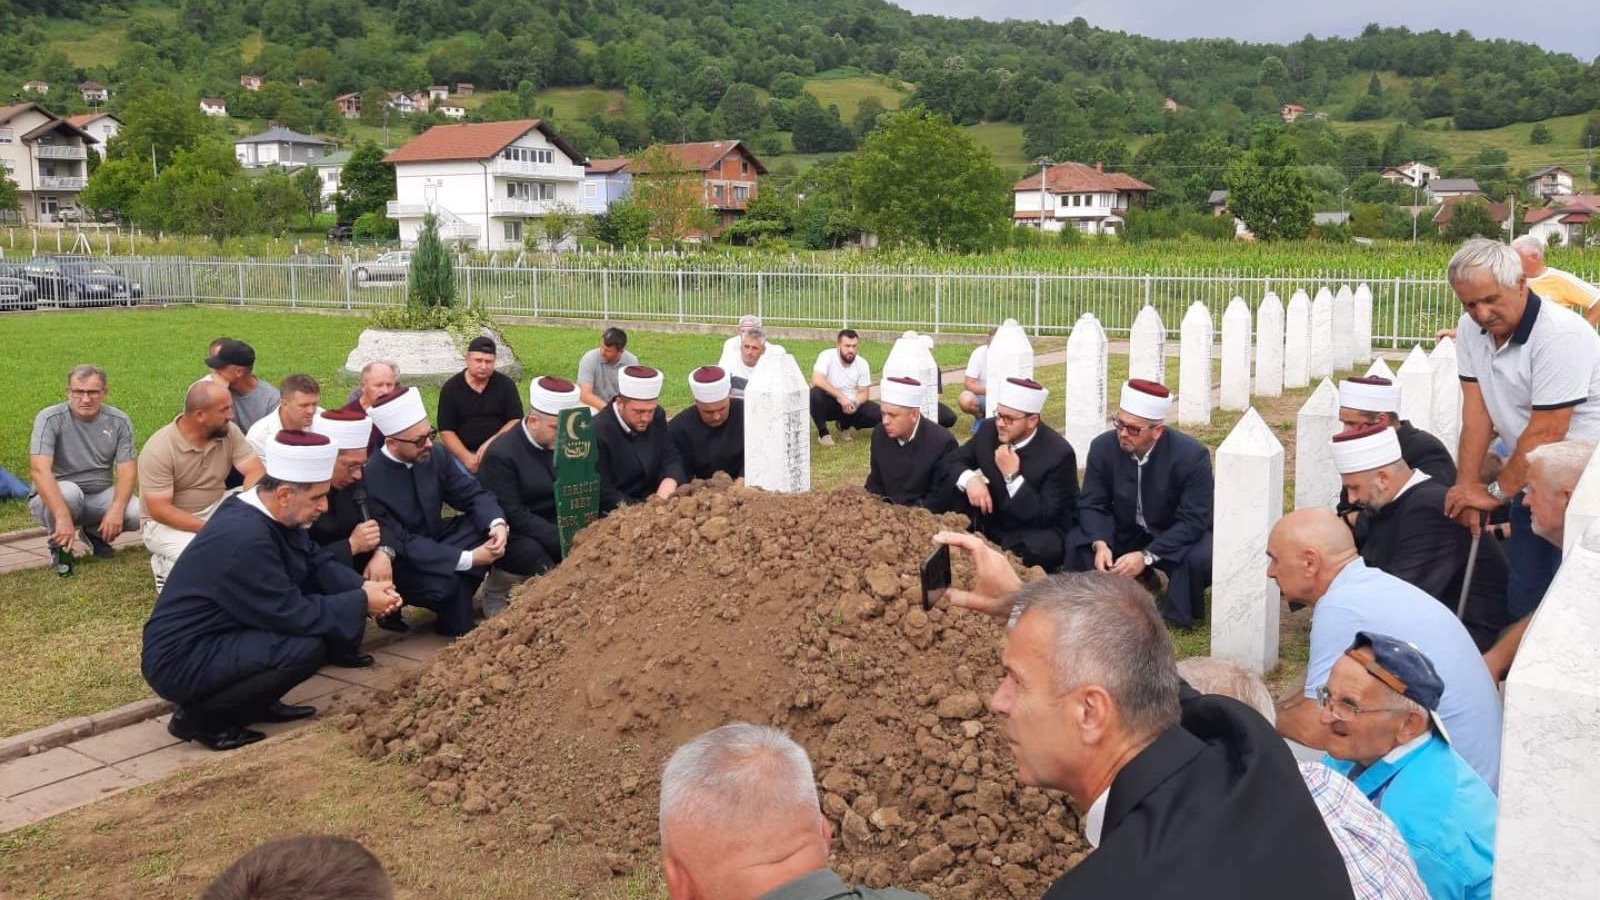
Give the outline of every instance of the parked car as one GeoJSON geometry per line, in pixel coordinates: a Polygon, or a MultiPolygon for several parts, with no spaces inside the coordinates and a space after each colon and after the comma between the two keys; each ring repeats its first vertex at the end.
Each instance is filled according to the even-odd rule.
{"type": "Polygon", "coordinates": [[[0,310],[37,310],[38,290],[31,282],[22,277],[17,267],[0,264],[0,310]]]}
{"type": "Polygon", "coordinates": [[[339,242],[347,242],[353,239],[353,227],[348,224],[341,224],[328,229],[326,236],[328,241],[339,242]]]}
{"type": "Polygon", "coordinates": [[[392,251],[383,254],[374,261],[357,264],[352,272],[357,283],[386,280],[403,281],[407,279],[410,265],[411,251],[392,251]]]}
{"type": "Polygon", "coordinates": [[[143,294],[142,285],[125,277],[109,265],[86,256],[51,255],[32,258],[21,266],[22,276],[37,288],[39,298],[50,300],[58,307],[74,307],[82,305],[136,305],[143,294]]]}

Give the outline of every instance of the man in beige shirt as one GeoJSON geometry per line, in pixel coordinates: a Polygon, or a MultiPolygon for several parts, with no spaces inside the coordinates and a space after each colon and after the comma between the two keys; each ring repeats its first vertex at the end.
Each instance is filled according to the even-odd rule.
{"type": "Polygon", "coordinates": [[[244,488],[252,487],[263,474],[262,463],[233,421],[234,413],[230,391],[207,379],[192,385],[186,395],[184,413],[152,435],[138,457],[143,542],[151,554],[151,566],[159,592],[175,562],[227,494],[225,484],[230,471],[236,468],[244,477],[244,488]]]}

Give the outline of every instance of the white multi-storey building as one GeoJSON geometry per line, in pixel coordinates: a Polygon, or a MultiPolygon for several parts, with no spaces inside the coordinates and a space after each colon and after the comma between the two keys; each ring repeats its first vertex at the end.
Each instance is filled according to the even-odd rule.
{"type": "Polygon", "coordinates": [[[44,223],[57,222],[77,211],[77,194],[85,187],[88,175],[87,158],[97,140],[94,136],[34,102],[0,107],[0,174],[12,181],[17,187],[23,221],[44,223]]]}
{"type": "Polygon", "coordinates": [[[1014,200],[1013,222],[1018,226],[1040,228],[1048,232],[1058,232],[1069,227],[1088,234],[1117,234],[1121,230],[1126,212],[1134,202],[1141,203],[1154,188],[1126,174],[1104,172],[1100,163],[1091,166],[1075,162],[1067,162],[1050,167],[1043,172],[1043,191],[1040,174],[1035,174],[1016,183],[1013,188],[1014,200]]]}

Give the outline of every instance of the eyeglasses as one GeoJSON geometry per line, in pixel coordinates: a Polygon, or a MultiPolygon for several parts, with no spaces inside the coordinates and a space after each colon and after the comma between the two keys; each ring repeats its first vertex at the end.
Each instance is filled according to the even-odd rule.
{"type": "Polygon", "coordinates": [[[1382,707],[1365,709],[1347,700],[1333,698],[1328,688],[1324,686],[1317,688],[1316,697],[1319,706],[1328,710],[1336,720],[1347,722],[1351,721],[1359,715],[1371,713],[1389,713],[1403,711],[1392,707],[1382,707]]]}
{"type": "Polygon", "coordinates": [[[1012,414],[1002,413],[997,411],[994,417],[997,421],[1002,422],[1008,425],[1012,425],[1026,421],[1032,414],[1012,414]]]}
{"type": "Polygon", "coordinates": [[[69,389],[68,393],[71,398],[83,398],[88,399],[98,397],[103,394],[103,390],[69,389]]]}
{"type": "Polygon", "coordinates": [[[438,436],[438,430],[432,429],[422,436],[414,439],[408,439],[390,438],[390,440],[405,444],[411,445],[419,449],[436,440],[438,436]]]}
{"type": "Polygon", "coordinates": [[[1131,437],[1137,438],[1146,431],[1160,426],[1158,425],[1135,425],[1126,423],[1114,417],[1107,420],[1107,427],[1117,432],[1126,434],[1131,437]]]}

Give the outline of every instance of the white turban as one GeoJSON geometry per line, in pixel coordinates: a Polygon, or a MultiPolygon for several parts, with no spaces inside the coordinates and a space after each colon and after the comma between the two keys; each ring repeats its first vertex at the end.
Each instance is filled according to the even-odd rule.
{"type": "Polygon", "coordinates": [[[543,415],[554,416],[565,410],[580,405],[579,390],[572,382],[550,376],[544,376],[533,380],[529,388],[529,405],[531,409],[543,415]]]}
{"type": "Polygon", "coordinates": [[[339,450],[367,449],[371,435],[372,422],[365,413],[340,409],[319,411],[316,415],[311,426],[311,431],[329,437],[339,450]]]}
{"type": "Polygon", "coordinates": [[[1121,410],[1139,418],[1156,421],[1165,420],[1169,414],[1171,401],[1169,389],[1159,383],[1142,379],[1130,379],[1121,389],[1119,404],[1121,410]]]}
{"type": "Polygon", "coordinates": [[[689,377],[689,387],[696,403],[717,404],[727,398],[731,392],[731,378],[725,370],[717,366],[703,366],[692,371],[689,377]]]}
{"type": "Polygon", "coordinates": [[[627,366],[619,375],[618,384],[619,395],[625,399],[638,400],[655,400],[659,398],[663,382],[663,376],[660,371],[646,366],[627,366]]]}
{"type": "Polygon", "coordinates": [[[265,474],[281,481],[299,484],[312,484],[331,480],[339,448],[328,436],[317,433],[285,430],[279,432],[267,446],[265,460],[265,474]]]}
{"type": "Polygon", "coordinates": [[[1400,409],[1400,388],[1389,379],[1378,376],[1362,376],[1342,380],[1339,385],[1339,402],[1342,407],[1373,413],[1396,412],[1400,409]]]}
{"type": "Polygon", "coordinates": [[[419,423],[427,420],[427,414],[419,390],[413,386],[380,398],[368,409],[371,420],[385,437],[391,437],[419,423]]]}
{"type": "Polygon", "coordinates": [[[880,386],[880,399],[882,403],[903,407],[920,408],[926,395],[926,387],[918,380],[908,377],[898,376],[884,379],[880,386]]]}
{"type": "Polygon", "coordinates": [[[1403,458],[1395,429],[1383,425],[1371,425],[1358,429],[1348,430],[1334,436],[1331,447],[1334,464],[1341,475],[1345,475],[1368,471],[1391,464],[1403,458]]]}
{"type": "Polygon", "coordinates": [[[1003,406],[1028,414],[1037,414],[1041,412],[1049,393],[1044,387],[1031,379],[1019,378],[1009,378],[998,387],[996,402],[998,406],[1003,406]]]}

